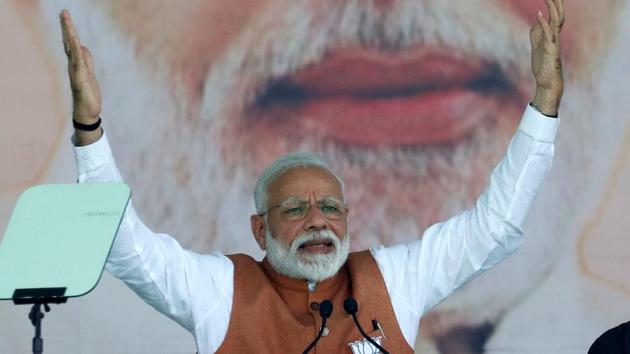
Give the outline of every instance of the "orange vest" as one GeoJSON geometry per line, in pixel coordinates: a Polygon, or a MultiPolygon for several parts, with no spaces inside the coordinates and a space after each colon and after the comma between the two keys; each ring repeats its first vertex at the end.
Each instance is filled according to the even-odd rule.
{"type": "Polygon", "coordinates": [[[359,307],[357,315],[360,324],[367,333],[391,354],[413,353],[413,349],[406,342],[398,325],[382,276],[374,259],[369,251],[350,254],[346,263],[333,278],[318,283],[315,291],[310,292],[305,281],[288,277],[277,273],[265,258],[261,263],[243,254],[229,256],[234,265],[234,294],[230,320],[226,336],[217,353],[301,354],[315,338],[320,328],[322,319],[319,313],[319,303],[329,299],[333,304],[333,311],[327,323],[328,332],[309,353],[339,353],[370,354],[378,352],[361,336],[352,319],[343,309],[343,301],[350,296],[355,298],[359,307]],[[377,320],[383,331],[374,328],[372,320],[377,320]]]}

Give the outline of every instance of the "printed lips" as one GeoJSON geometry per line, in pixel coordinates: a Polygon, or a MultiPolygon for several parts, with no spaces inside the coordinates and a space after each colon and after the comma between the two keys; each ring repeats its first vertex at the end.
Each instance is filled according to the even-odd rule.
{"type": "Polygon", "coordinates": [[[308,131],[344,143],[367,146],[446,143],[456,141],[465,135],[487,115],[485,111],[492,101],[500,101],[507,94],[513,94],[513,89],[496,65],[465,57],[456,51],[445,48],[422,47],[416,50],[409,50],[395,54],[365,48],[340,50],[328,55],[321,62],[274,81],[258,99],[256,107],[265,119],[271,120],[284,130],[293,132],[308,131]]]}

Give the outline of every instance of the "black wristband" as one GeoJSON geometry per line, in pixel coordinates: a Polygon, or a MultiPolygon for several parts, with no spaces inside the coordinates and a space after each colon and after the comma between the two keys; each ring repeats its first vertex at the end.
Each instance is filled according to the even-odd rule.
{"type": "Polygon", "coordinates": [[[83,124],[78,122],[73,119],[72,121],[74,129],[85,131],[93,131],[97,130],[100,127],[101,123],[101,119],[99,115],[97,123],[89,124],[90,125],[83,124]]]}

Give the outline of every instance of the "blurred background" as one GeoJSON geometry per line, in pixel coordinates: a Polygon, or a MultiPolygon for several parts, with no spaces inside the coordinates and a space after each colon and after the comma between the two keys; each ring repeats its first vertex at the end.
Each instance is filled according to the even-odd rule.
{"type": "MultiPolygon", "coordinates": [[[[459,0],[453,3],[434,0],[340,0],[90,1],[5,1],[0,3],[0,230],[4,230],[19,194],[34,184],[74,182],[76,177],[71,141],[71,98],[58,18],[62,7],[71,12],[83,44],[92,51],[103,100],[102,119],[118,164],[134,194],[134,203],[145,223],[155,231],[171,234],[186,247],[201,252],[247,253],[262,257],[249,231],[249,215],[254,212],[252,193],[257,174],[279,155],[293,151],[308,151],[324,155],[345,180],[353,250],[412,241],[421,236],[424,229],[473,205],[494,165],[500,159],[535,89],[530,70],[529,29],[544,2],[525,0],[459,0]]],[[[562,39],[566,83],[554,167],[527,220],[525,244],[513,256],[460,290],[423,318],[416,353],[583,353],[601,332],[630,318],[630,263],[628,201],[630,194],[630,109],[629,88],[630,10],[625,0],[575,0],[565,3],[567,20],[562,39]]],[[[143,303],[124,284],[105,273],[98,287],[88,295],[56,307],[43,320],[46,353],[194,353],[194,341],[187,332],[143,303]]],[[[27,317],[29,308],[2,301],[0,305],[0,353],[30,353],[33,329],[27,317]]]]}

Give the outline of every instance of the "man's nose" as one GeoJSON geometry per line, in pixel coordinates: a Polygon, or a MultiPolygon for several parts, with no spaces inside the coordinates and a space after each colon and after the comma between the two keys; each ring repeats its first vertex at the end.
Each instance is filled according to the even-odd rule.
{"type": "Polygon", "coordinates": [[[322,212],[316,205],[311,205],[304,220],[304,230],[314,229],[318,230],[321,229],[325,229],[327,226],[327,221],[322,212]]]}

